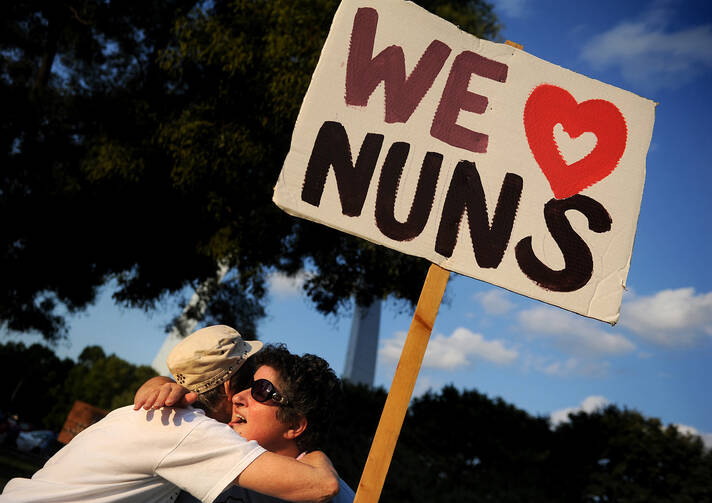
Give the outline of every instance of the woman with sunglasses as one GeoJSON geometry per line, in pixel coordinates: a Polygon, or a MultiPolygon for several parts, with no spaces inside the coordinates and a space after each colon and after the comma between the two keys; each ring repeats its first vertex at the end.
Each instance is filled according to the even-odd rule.
{"type": "MultiPolygon", "coordinates": [[[[322,444],[322,437],[328,432],[333,416],[332,412],[340,390],[339,380],[326,361],[317,356],[308,354],[301,356],[290,353],[285,346],[281,345],[266,345],[260,352],[248,359],[242,369],[245,389],[233,395],[233,411],[231,425],[234,430],[248,440],[255,440],[269,451],[289,457],[298,458],[305,453],[319,449],[322,444]]],[[[215,503],[239,501],[247,503],[276,503],[280,500],[234,486],[216,498],[215,503]]],[[[191,401],[193,397],[183,388],[172,382],[154,393],[155,402],[145,404],[146,408],[163,406],[169,397],[172,403],[185,403],[185,398],[191,401]]],[[[355,492],[340,479],[340,490],[333,503],[353,502],[355,492]]],[[[176,503],[193,503],[198,501],[187,493],[181,493],[176,503]]]]}

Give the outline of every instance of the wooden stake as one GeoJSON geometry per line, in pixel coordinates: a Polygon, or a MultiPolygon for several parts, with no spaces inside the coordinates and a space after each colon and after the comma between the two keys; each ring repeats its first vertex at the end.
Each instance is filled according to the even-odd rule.
{"type": "Polygon", "coordinates": [[[357,491],[354,503],[376,503],[379,499],[397,441],[430,336],[449,276],[449,271],[431,263],[415,312],[387,398],[357,491]]]}

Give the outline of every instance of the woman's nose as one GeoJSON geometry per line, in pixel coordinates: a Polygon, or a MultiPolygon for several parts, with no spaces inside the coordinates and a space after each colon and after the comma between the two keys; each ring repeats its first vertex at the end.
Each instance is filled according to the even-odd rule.
{"type": "Polygon", "coordinates": [[[248,391],[250,390],[244,390],[240,392],[233,395],[232,400],[233,404],[238,404],[238,403],[242,404],[246,403],[246,398],[245,394],[250,392],[248,391]]]}

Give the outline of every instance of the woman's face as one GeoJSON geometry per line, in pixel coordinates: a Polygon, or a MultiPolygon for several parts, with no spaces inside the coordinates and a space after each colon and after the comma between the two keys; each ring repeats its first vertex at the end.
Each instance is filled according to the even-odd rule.
{"type": "MultiPolygon", "coordinates": [[[[264,402],[259,402],[252,397],[250,388],[238,392],[233,396],[232,419],[229,424],[237,432],[247,440],[254,440],[267,450],[277,452],[293,441],[284,436],[292,427],[281,422],[276,416],[280,405],[272,400],[268,400],[264,402]]],[[[253,380],[266,379],[272,383],[278,393],[283,394],[282,380],[278,372],[269,366],[261,366],[255,372],[253,380]]]]}

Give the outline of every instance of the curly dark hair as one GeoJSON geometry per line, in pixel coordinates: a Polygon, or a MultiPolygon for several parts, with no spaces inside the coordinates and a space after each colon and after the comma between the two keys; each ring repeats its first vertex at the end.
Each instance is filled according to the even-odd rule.
{"type": "Polygon", "coordinates": [[[284,344],[266,345],[252,359],[256,369],[264,365],[272,368],[279,373],[281,380],[281,390],[290,402],[285,406],[280,406],[276,416],[284,425],[296,424],[300,416],[307,418],[307,427],[303,433],[296,438],[296,446],[303,451],[312,451],[320,448],[329,432],[333,418],[333,411],[341,392],[340,381],[324,359],[312,354],[296,355],[289,352],[284,344]]]}

